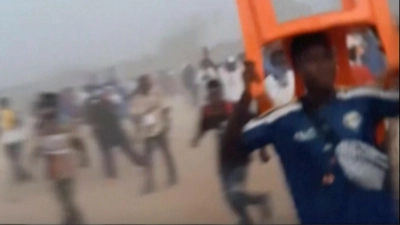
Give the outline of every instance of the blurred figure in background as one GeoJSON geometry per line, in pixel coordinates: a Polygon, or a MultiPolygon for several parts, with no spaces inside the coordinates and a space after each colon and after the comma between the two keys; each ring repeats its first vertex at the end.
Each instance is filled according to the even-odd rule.
{"type": "Polygon", "coordinates": [[[182,72],[182,79],[184,86],[189,94],[191,104],[195,105],[196,103],[197,96],[196,83],[196,71],[195,67],[191,64],[186,64],[183,69],[182,72]]]}
{"type": "Polygon", "coordinates": [[[0,130],[0,137],[5,150],[10,162],[14,180],[17,181],[26,181],[32,178],[30,174],[23,168],[21,157],[24,145],[26,138],[25,130],[22,121],[22,119],[18,116],[16,111],[12,108],[10,100],[7,98],[2,98],[0,101],[1,106],[0,113],[0,119],[1,123],[0,130]]]}
{"type": "Polygon", "coordinates": [[[242,78],[243,68],[243,64],[242,62],[238,62],[236,58],[232,56],[233,57],[229,57],[219,70],[219,77],[220,77],[224,92],[224,98],[228,101],[234,103],[238,102],[243,92],[244,88],[244,86],[242,78]]]}
{"type": "Polygon", "coordinates": [[[365,65],[376,79],[381,77],[384,73],[386,69],[386,59],[384,54],[381,49],[379,40],[371,30],[367,30],[362,33],[362,36],[365,44],[364,45],[364,54],[362,54],[361,58],[363,65],[365,65]]]}
{"type": "Polygon", "coordinates": [[[354,52],[351,52],[355,55],[352,55],[350,61],[352,65],[362,65],[363,63],[362,57],[365,53],[365,48],[366,44],[364,39],[362,35],[358,32],[352,32],[346,36],[346,40],[347,48],[349,49],[353,49],[354,52]]]}
{"type": "Polygon", "coordinates": [[[208,52],[209,51],[206,51],[204,57],[201,61],[199,67],[199,69],[196,76],[196,81],[197,101],[196,105],[200,107],[207,103],[207,90],[206,86],[210,80],[219,79],[217,68],[217,67],[214,62],[209,59],[208,52]]]}
{"type": "Polygon", "coordinates": [[[294,72],[291,70],[290,66],[282,49],[277,46],[272,46],[268,49],[266,49],[264,57],[264,66],[266,77],[264,83],[266,93],[270,98],[272,100],[275,107],[281,106],[290,102],[294,98],[295,84],[294,72]]]}
{"type": "Polygon", "coordinates": [[[89,167],[89,158],[88,153],[86,150],[85,143],[80,141],[81,139],[78,137],[82,134],[81,129],[81,123],[82,109],[80,106],[80,100],[77,92],[71,87],[69,87],[60,92],[59,99],[59,119],[62,126],[65,126],[72,131],[72,135],[74,136],[74,141],[76,146],[80,146],[76,150],[78,151],[80,160],[80,166],[85,167],[89,167]]]}
{"type": "Polygon", "coordinates": [[[133,165],[143,165],[143,160],[141,156],[134,151],[133,147],[120,124],[120,120],[115,110],[116,106],[112,98],[112,89],[108,88],[97,89],[89,101],[87,113],[88,122],[93,131],[93,134],[99,146],[103,159],[103,167],[106,178],[112,179],[117,177],[115,161],[113,155],[113,149],[118,146],[126,155],[133,165]]]}
{"type": "Polygon", "coordinates": [[[361,64],[357,63],[358,54],[357,53],[357,47],[351,47],[348,52],[349,52],[349,58],[350,64],[352,71],[354,80],[356,83],[354,84],[360,86],[367,85],[372,85],[376,82],[375,81],[374,77],[367,67],[361,64]]]}
{"type": "Polygon", "coordinates": [[[177,181],[177,174],[174,160],[171,152],[168,134],[169,126],[170,128],[169,108],[165,106],[165,102],[160,93],[155,90],[150,75],[142,75],[139,79],[138,93],[132,100],[130,107],[130,113],[135,127],[144,135],[145,157],[147,163],[146,170],[147,178],[143,192],[145,194],[150,193],[154,191],[154,168],[153,161],[154,153],[157,149],[161,151],[166,162],[168,173],[168,181],[169,185],[174,185],[177,181]]]}
{"type": "Polygon", "coordinates": [[[128,102],[129,94],[125,88],[125,86],[120,83],[116,76],[110,76],[108,80],[105,84],[106,85],[103,86],[112,88],[112,97],[115,101],[115,105],[117,106],[117,110],[118,116],[122,119],[126,118],[128,110],[128,102]]]}
{"type": "MultiPolygon", "coordinates": [[[[247,207],[251,205],[257,205],[260,209],[263,222],[269,215],[269,210],[267,206],[268,202],[267,196],[262,194],[251,194],[247,193],[244,187],[247,176],[247,169],[250,163],[250,155],[240,154],[240,151],[235,151],[231,149],[240,147],[240,142],[233,145],[223,145],[223,137],[227,122],[234,110],[234,104],[223,99],[223,88],[221,83],[217,80],[212,80],[207,83],[208,97],[208,103],[201,109],[197,132],[192,141],[192,147],[197,147],[201,139],[209,131],[214,130],[218,131],[217,144],[218,175],[222,185],[222,189],[227,202],[230,207],[239,218],[238,224],[253,224],[252,220],[247,211],[247,207]]],[[[255,115],[248,115],[249,118],[241,118],[250,120],[255,115]]]]}
{"type": "Polygon", "coordinates": [[[48,177],[54,182],[54,190],[63,209],[63,219],[61,224],[84,224],[83,219],[80,211],[75,202],[74,183],[74,167],[73,152],[74,146],[70,143],[71,134],[71,130],[59,123],[59,106],[59,95],[52,93],[48,93],[41,95],[39,103],[39,117],[40,125],[37,130],[39,138],[36,155],[45,155],[47,173],[48,177]]]}

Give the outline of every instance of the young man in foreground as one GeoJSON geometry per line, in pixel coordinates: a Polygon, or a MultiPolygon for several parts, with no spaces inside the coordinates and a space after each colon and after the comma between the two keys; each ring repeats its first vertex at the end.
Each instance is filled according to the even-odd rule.
{"type": "Polygon", "coordinates": [[[235,113],[228,124],[224,144],[228,145],[240,138],[244,139],[247,154],[268,144],[274,144],[282,165],[301,223],[306,224],[320,223],[327,224],[354,223],[368,224],[383,223],[398,223],[390,192],[384,189],[382,173],[387,172],[387,160],[377,149],[374,138],[376,125],[384,118],[399,116],[399,91],[390,92],[372,88],[362,88],[346,91],[335,91],[334,86],[336,71],[335,55],[327,38],[323,33],[314,33],[295,37],[291,45],[290,52],[295,71],[304,82],[307,92],[299,101],[286,105],[265,114],[261,117],[248,123],[239,119],[246,113],[250,100],[239,102],[241,110],[235,113]],[[353,157],[345,153],[354,153],[353,157]]]}

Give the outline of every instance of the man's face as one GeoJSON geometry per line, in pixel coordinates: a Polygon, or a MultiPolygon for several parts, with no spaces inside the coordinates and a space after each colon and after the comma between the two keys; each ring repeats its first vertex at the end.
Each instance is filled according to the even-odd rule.
{"type": "Polygon", "coordinates": [[[334,88],[334,84],[336,73],[336,64],[332,50],[326,46],[322,45],[313,45],[303,52],[299,59],[297,69],[299,73],[302,77],[306,86],[307,90],[317,90],[319,91],[330,90],[334,88]]]}

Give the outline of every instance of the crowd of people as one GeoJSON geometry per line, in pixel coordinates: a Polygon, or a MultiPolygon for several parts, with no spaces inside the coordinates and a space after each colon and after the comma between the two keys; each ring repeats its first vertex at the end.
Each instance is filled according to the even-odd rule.
{"type": "MultiPolygon", "coordinates": [[[[398,92],[389,92],[374,88],[361,88],[339,92],[334,89],[336,65],[333,51],[323,33],[298,36],[291,45],[290,52],[293,68],[288,62],[282,49],[276,46],[269,46],[263,49],[266,93],[274,103],[274,109],[259,117],[257,113],[257,107],[249,92],[249,86],[257,78],[254,63],[243,59],[243,55],[231,56],[221,63],[215,63],[206,48],[198,66],[186,64],[174,79],[182,81],[188,101],[198,112],[199,116],[191,142],[192,148],[196,148],[205,134],[211,130],[216,130],[218,170],[215,174],[219,177],[226,202],[238,218],[238,224],[250,224],[255,223],[248,212],[248,206],[255,205],[259,208],[264,223],[273,216],[269,193],[251,193],[244,188],[250,161],[250,153],[258,149],[261,161],[267,163],[270,158],[266,146],[272,144],[279,156],[301,223],[398,223],[392,197],[384,187],[383,174],[387,172],[387,158],[375,143],[374,132],[379,122],[388,117],[398,117],[398,92]],[[308,92],[300,100],[294,101],[295,74],[301,75],[308,92]],[[359,149],[369,152],[361,161],[373,160],[370,165],[360,164],[358,159],[339,149],[345,149],[356,154],[359,149]],[[361,167],[370,174],[369,179],[355,171],[354,165],[361,167]]],[[[111,77],[105,82],[99,82],[96,76],[91,77],[90,83],[80,90],[67,88],[58,93],[42,93],[34,104],[36,147],[33,156],[43,156],[46,160],[48,175],[54,183],[54,189],[63,207],[64,224],[84,224],[84,218],[75,202],[73,189],[74,173],[73,157],[78,156],[81,167],[90,166],[91,162],[87,152],[87,145],[80,135],[80,126],[89,125],[103,159],[104,176],[111,181],[118,177],[112,149],[118,147],[135,166],[145,167],[146,180],[142,190],[145,195],[155,191],[154,176],[154,151],[161,151],[166,163],[169,186],[177,185],[178,178],[169,138],[170,127],[174,125],[170,115],[172,105],[168,105],[162,92],[155,84],[154,76],[143,74],[128,88],[122,85],[115,77],[111,77]],[[137,150],[135,143],[128,137],[122,125],[123,120],[129,120],[143,141],[143,153],[137,150]]],[[[372,33],[349,36],[349,55],[355,78],[360,85],[373,84],[377,77],[384,72],[384,58],[375,39],[371,37],[372,33]]],[[[16,181],[28,181],[33,178],[21,163],[20,158],[24,136],[20,129],[23,125],[7,97],[1,100],[2,142],[10,160],[16,181]]]]}

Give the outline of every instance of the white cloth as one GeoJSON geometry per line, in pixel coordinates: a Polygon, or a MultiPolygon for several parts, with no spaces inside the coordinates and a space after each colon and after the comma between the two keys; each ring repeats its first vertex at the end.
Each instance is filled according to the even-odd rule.
{"type": "Polygon", "coordinates": [[[122,99],[122,98],[119,94],[115,93],[113,93],[110,97],[110,101],[115,104],[121,104],[123,100],[122,99]]]}
{"type": "Polygon", "coordinates": [[[272,100],[275,107],[281,106],[288,103],[292,100],[294,96],[295,86],[295,80],[294,73],[291,69],[285,74],[287,82],[287,85],[282,87],[278,82],[275,77],[271,75],[267,76],[267,77],[264,82],[265,91],[266,93],[270,98],[272,100]]]}
{"type": "Polygon", "coordinates": [[[362,34],[354,33],[352,34],[347,35],[346,39],[347,45],[348,48],[357,47],[363,47],[365,46],[365,42],[362,36],[362,34]]]}
{"type": "Polygon", "coordinates": [[[1,140],[2,144],[5,145],[13,144],[21,142],[25,140],[26,140],[26,131],[24,127],[19,127],[21,128],[17,128],[9,130],[5,130],[2,135],[1,140]]]}
{"type": "Polygon", "coordinates": [[[339,164],[343,170],[346,177],[351,181],[357,185],[365,189],[370,190],[382,190],[384,186],[384,182],[386,174],[389,168],[389,162],[388,157],[384,154],[380,152],[374,147],[358,140],[342,140],[337,146],[335,150],[336,156],[338,159],[339,164]]]}
{"type": "Polygon", "coordinates": [[[243,65],[238,63],[236,69],[233,71],[228,71],[223,67],[220,68],[219,73],[222,85],[223,85],[224,91],[224,95],[226,100],[232,102],[237,102],[239,101],[244,90],[245,89],[244,84],[242,77],[242,72],[243,74],[244,69],[243,65]]]}
{"type": "Polygon", "coordinates": [[[44,150],[44,154],[55,155],[63,154],[67,154],[72,152],[72,150],[69,146],[69,137],[71,137],[67,134],[53,134],[55,135],[50,135],[42,137],[41,140],[41,146],[44,150]]]}

